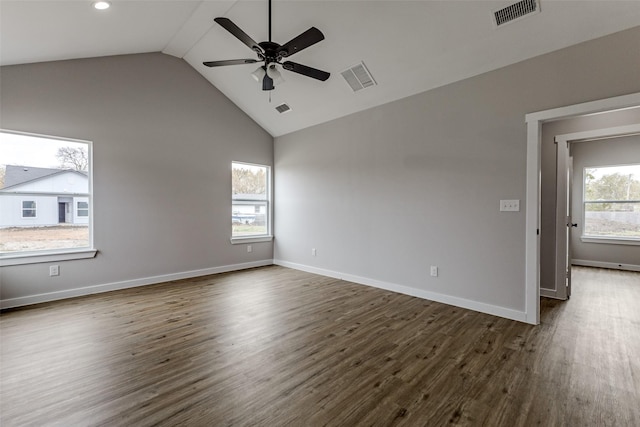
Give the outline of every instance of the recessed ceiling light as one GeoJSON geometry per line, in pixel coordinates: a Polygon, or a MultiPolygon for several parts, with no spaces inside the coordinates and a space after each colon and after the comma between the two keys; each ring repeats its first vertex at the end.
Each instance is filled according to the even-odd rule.
{"type": "Polygon", "coordinates": [[[104,10],[109,8],[111,4],[109,1],[96,1],[93,3],[93,7],[96,9],[100,10],[104,10]]]}

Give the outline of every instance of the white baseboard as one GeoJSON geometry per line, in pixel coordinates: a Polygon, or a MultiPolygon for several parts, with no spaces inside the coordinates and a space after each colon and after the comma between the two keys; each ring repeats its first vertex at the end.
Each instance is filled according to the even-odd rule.
{"type": "Polygon", "coordinates": [[[338,279],[391,291],[424,299],[484,313],[522,322],[527,322],[527,313],[524,311],[520,311],[457,297],[423,290],[401,285],[334,271],[286,261],[274,259],[272,263],[285,267],[331,277],[338,279]]]}
{"type": "Polygon", "coordinates": [[[189,271],[148,277],[85,287],[53,292],[32,295],[10,299],[0,300],[0,309],[5,309],[52,301],[81,296],[111,291],[136,287],[208,275],[240,270],[257,267],[265,266],[274,264],[272,259],[264,260],[189,271]]]}
{"type": "Polygon", "coordinates": [[[571,265],[592,267],[612,269],[632,271],[640,271],[640,265],[629,264],[625,264],[606,262],[594,261],[586,260],[572,259],[571,265]]]}

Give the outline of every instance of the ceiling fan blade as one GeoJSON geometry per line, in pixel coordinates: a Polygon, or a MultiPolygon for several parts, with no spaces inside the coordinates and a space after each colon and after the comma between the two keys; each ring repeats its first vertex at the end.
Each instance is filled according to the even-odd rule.
{"type": "Polygon", "coordinates": [[[251,49],[257,52],[262,52],[262,50],[257,42],[256,42],[235,24],[227,18],[222,17],[218,17],[213,20],[220,25],[251,49]]]}
{"type": "Polygon", "coordinates": [[[277,53],[283,57],[290,56],[298,52],[323,40],[324,36],[322,32],[314,27],[311,28],[278,48],[277,53]]]}
{"type": "Polygon", "coordinates": [[[317,69],[300,64],[289,61],[285,61],[282,65],[285,70],[292,71],[318,80],[325,81],[330,77],[330,73],[317,69]]]}
{"type": "Polygon", "coordinates": [[[208,67],[214,67],[232,65],[236,65],[249,64],[258,62],[257,60],[253,59],[236,59],[232,60],[228,60],[214,61],[203,62],[203,66],[204,65],[208,67]]]}

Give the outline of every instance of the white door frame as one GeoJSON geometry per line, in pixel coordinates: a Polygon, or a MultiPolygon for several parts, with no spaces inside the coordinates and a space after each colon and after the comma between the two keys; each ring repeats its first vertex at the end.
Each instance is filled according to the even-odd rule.
{"type": "Polygon", "coordinates": [[[527,323],[538,324],[540,315],[540,267],[539,263],[540,255],[540,244],[539,239],[540,217],[541,133],[543,123],[581,115],[592,114],[635,107],[640,105],[640,92],[632,94],[574,105],[532,113],[526,115],[527,131],[526,199],[525,264],[525,317],[527,323]]]}
{"type": "Polygon", "coordinates": [[[564,291],[565,281],[564,275],[570,274],[570,266],[565,263],[559,262],[559,257],[570,249],[565,246],[570,244],[566,238],[567,223],[566,212],[568,211],[567,200],[567,186],[566,177],[568,165],[565,161],[569,150],[564,148],[570,144],[626,136],[640,134],[640,124],[633,124],[631,125],[621,126],[584,131],[554,136],[558,146],[558,171],[556,215],[556,275],[555,290],[550,290],[542,289],[548,292],[544,295],[554,298],[567,299],[564,291]],[[567,271],[563,275],[563,269],[567,271]]]}
{"type": "Polygon", "coordinates": [[[558,299],[565,300],[569,297],[567,286],[567,281],[570,275],[570,263],[568,255],[570,248],[570,241],[569,236],[571,231],[569,227],[569,222],[572,222],[568,214],[570,206],[567,202],[572,190],[570,187],[571,178],[569,174],[570,165],[572,161],[570,153],[569,145],[571,141],[566,139],[564,135],[558,135],[554,137],[556,145],[556,218],[555,224],[556,228],[555,249],[555,274],[554,289],[541,288],[541,295],[558,299]]]}

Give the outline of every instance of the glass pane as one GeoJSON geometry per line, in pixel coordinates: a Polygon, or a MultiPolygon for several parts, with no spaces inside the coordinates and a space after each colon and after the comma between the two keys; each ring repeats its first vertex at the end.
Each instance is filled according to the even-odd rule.
{"type": "Polygon", "coordinates": [[[237,163],[232,163],[232,191],[233,199],[252,200],[267,200],[268,178],[268,168],[266,167],[237,163]]]}
{"type": "Polygon", "coordinates": [[[89,143],[40,136],[0,131],[0,254],[86,247],[90,246],[89,223],[89,204],[83,201],[78,212],[74,212],[74,198],[80,195],[84,198],[89,197],[89,143]]]}
{"type": "Polygon", "coordinates": [[[585,168],[584,173],[584,180],[585,184],[584,193],[584,201],[603,201],[640,200],[640,165],[626,165],[624,166],[618,166],[591,168],[585,168]]]}
{"type": "Polygon", "coordinates": [[[267,204],[264,202],[259,202],[255,203],[234,203],[232,206],[232,236],[236,237],[240,236],[259,235],[265,235],[268,233],[267,220],[267,204]]]}
{"type": "Polygon", "coordinates": [[[585,236],[605,236],[631,238],[640,238],[640,203],[597,203],[589,202],[585,204],[585,236]]]}
{"type": "Polygon", "coordinates": [[[77,208],[80,209],[88,209],[88,203],[86,202],[77,202],[77,208]]]}

